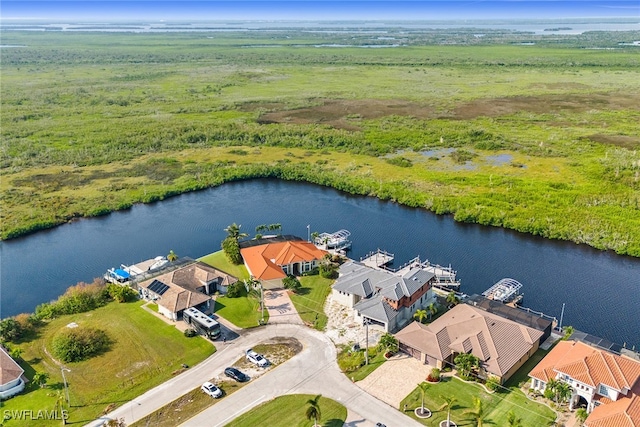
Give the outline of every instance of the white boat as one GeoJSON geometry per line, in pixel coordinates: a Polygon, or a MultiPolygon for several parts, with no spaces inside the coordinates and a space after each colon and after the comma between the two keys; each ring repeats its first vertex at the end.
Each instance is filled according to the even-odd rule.
{"type": "Polygon", "coordinates": [[[338,231],[333,233],[322,233],[317,236],[314,240],[314,244],[318,246],[327,250],[334,250],[336,251],[345,250],[351,247],[351,241],[348,239],[351,233],[348,230],[342,229],[338,231]]]}
{"type": "Polygon", "coordinates": [[[130,281],[135,280],[136,276],[142,275],[148,272],[152,272],[160,269],[170,262],[168,260],[165,256],[156,256],[158,257],[128,266],[123,264],[118,268],[112,268],[108,269],[104,276],[104,279],[109,282],[119,284],[128,284],[130,281]]]}

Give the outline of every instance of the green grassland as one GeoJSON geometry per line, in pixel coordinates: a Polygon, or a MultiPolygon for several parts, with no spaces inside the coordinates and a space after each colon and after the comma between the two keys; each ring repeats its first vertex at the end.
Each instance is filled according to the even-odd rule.
{"type": "Polygon", "coordinates": [[[300,277],[301,287],[297,292],[290,294],[290,298],[298,313],[303,321],[319,330],[324,330],[328,320],[324,310],[324,305],[331,290],[331,286],[334,280],[324,278],[319,275],[312,275],[300,277]]]}
{"type": "MultiPolygon", "coordinates": [[[[286,395],[278,397],[255,408],[233,420],[226,426],[235,427],[266,425],[277,427],[290,427],[294,426],[305,427],[309,427],[314,425],[314,420],[309,420],[304,416],[308,406],[307,401],[316,397],[311,395],[286,395]]],[[[327,427],[342,427],[347,416],[347,408],[332,399],[321,397],[319,403],[321,418],[319,425],[327,427]]]]}
{"type": "Polygon", "coordinates": [[[592,33],[575,36],[488,33],[481,41],[464,31],[441,34],[427,31],[408,34],[403,48],[360,49],[372,36],[309,33],[286,30],[266,33],[107,34],[3,31],[3,44],[28,46],[2,50],[0,194],[0,237],[5,239],[59,224],[75,217],[94,216],[234,180],[269,177],[300,180],[453,215],[456,220],[503,227],[550,238],[569,240],[640,257],[640,49],[619,44],[640,39],[638,32],[592,33]],[[350,44],[347,48],[314,47],[325,44],[350,44]],[[442,45],[443,36],[457,45],[442,45]]]}
{"type": "MultiPolygon", "coordinates": [[[[406,413],[425,425],[434,426],[440,422],[447,419],[447,412],[439,409],[444,402],[442,396],[447,397],[452,396],[456,398],[451,413],[451,420],[460,426],[471,426],[475,425],[471,415],[464,413],[474,408],[474,398],[478,396],[482,400],[485,417],[483,421],[485,425],[508,426],[507,417],[508,411],[513,411],[522,421],[522,427],[540,427],[550,425],[556,420],[556,414],[549,407],[529,400],[520,390],[514,389],[508,392],[498,393],[488,393],[478,384],[464,382],[455,377],[447,377],[439,383],[430,385],[425,395],[425,407],[432,411],[432,417],[425,419],[420,419],[412,412],[406,413]]],[[[417,388],[401,402],[402,409],[406,403],[408,409],[414,409],[421,406],[421,390],[417,388]]]]}
{"type": "MultiPolygon", "coordinates": [[[[46,372],[49,376],[48,386],[41,389],[29,382],[26,392],[1,403],[3,410],[53,410],[56,404],[56,392],[64,390],[60,364],[50,356],[51,342],[56,333],[74,321],[80,327],[91,327],[106,330],[113,342],[110,350],[85,361],[65,364],[70,371],[66,373],[70,402],[68,423],[72,425],[83,425],[102,415],[103,411],[113,409],[171,378],[182,370],[181,364],[195,365],[215,352],[214,346],[206,340],[198,337],[187,338],[172,325],[168,324],[141,308],[142,300],[134,303],[113,303],[89,312],[62,316],[50,322],[38,330],[38,338],[17,345],[23,350],[22,357],[26,376],[31,379],[36,372],[46,372]]],[[[60,425],[60,421],[45,421],[41,419],[32,421],[39,426],[60,425]]],[[[6,419],[3,425],[10,426],[28,425],[24,421],[6,419]]]]}

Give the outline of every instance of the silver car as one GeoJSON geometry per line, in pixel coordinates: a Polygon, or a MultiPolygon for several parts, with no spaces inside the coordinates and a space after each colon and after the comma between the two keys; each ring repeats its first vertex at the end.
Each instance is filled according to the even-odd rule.
{"type": "Polygon", "coordinates": [[[206,382],[201,386],[201,390],[208,395],[214,398],[220,398],[223,394],[221,389],[212,383],[210,382],[206,382]]]}

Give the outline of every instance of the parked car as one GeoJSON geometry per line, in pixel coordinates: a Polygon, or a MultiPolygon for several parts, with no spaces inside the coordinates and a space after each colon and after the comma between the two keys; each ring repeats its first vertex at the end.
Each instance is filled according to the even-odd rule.
{"type": "Polygon", "coordinates": [[[249,381],[250,378],[245,374],[239,370],[235,368],[231,367],[227,367],[224,371],[224,374],[229,377],[234,379],[239,382],[245,382],[249,381]]]}
{"type": "Polygon", "coordinates": [[[246,359],[250,362],[260,367],[264,367],[268,365],[269,363],[267,359],[262,355],[258,353],[257,353],[251,349],[246,350],[246,359]]]}
{"type": "Polygon", "coordinates": [[[201,386],[201,390],[206,394],[214,398],[220,398],[223,394],[221,389],[212,383],[210,382],[206,382],[201,386]]]}

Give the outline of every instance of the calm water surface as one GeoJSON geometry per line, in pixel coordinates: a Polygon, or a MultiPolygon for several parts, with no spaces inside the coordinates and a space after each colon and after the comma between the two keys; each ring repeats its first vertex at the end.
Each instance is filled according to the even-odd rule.
{"type": "Polygon", "coordinates": [[[495,228],[456,223],[449,217],[437,216],[428,212],[370,198],[349,196],[334,190],[308,184],[269,180],[258,180],[226,184],[217,188],[183,195],[150,205],[138,205],[129,210],[94,219],[81,220],[23,238],[0,243],[1,267],[0,315],[4,317],[33,310],[37,304],[54,299],[70,285],[100,276],[110,267],[139,262],[174,250],[178,255],[196,258],[220,249],[220,242],[225,236],[224,228],[233,222],[241,224],[243,231],[253,235],[256,225],[281,222],[284,234],[296,234],[306,239],[308,223],[311,231],[332,232],[342,228],[350,229],[353,246],[350,256],[357,259],[378,248],[394,253],[397,265],[417,256],[434,262],[454,266],[462,283],[462,291],[468,294],[480,293],[502,278],[511,277],[523,283],[524,305],[559,318],[563,301],[566,305],[563,323],[630,347],[640,348],[640,260],[600,251],[566,242],[556,242],[495,228]]]}

